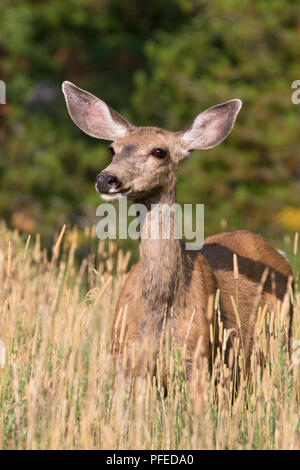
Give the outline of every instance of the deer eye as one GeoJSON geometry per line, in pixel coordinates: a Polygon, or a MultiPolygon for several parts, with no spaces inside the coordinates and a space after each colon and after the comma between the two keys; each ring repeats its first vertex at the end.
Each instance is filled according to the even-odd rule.
{"type": "Polygon", "coordinates": [[[112,146],[108,147],[108,149],[112,155],[113,157],[115,154],[115,152],[112,146]]]}
{"type": "Polygon", "coordinates": [[[163,149],[157,148],[155,149],[151,152],[151,155],[155,156],[154,157],[162,159],[163,158],[167,155],[167,151],[163,149]]]}

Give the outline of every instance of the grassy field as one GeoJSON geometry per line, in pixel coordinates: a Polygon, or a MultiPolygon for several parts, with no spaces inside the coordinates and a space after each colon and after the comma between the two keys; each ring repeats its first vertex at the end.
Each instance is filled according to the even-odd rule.
{"type": "MultiPolygon", "coordinates": [[[[262,449],[300,449],[300,431],[299,408],[300,395],[299,370],[300,349],[293,351],[292,361],[284,348],[285,318],[269,316],[259,312],[249,382],[242,380],[234,402],[232,398],[233,380],[223,360],[227,331],[220,332],[222,345],[217,355],[212,376],[207,373],[205,361],[195,360],[193,382],[187,386],[184,377],[184,362],[174,347],[168,356],[168,393],[161,390],[159,382],[150,377],[135,382],[135,394],[130,398],[125,387],[113,388],[114,366],[110,351],[110,333],[114,307],[126,276],[129,255],[115,249],[115,245],[96,241],[94,230],[87,230],[82,236],[90,239],[90,253],[87,257],[78,256],[79,234],[75,231],[62,233],[54,242],[52,252],[48,253],[41,245],[38,237],[26,240],[0,225],[0,448],[9,449],[262,449]],[[124,439],[124,408],[131,399],[128,433],[124,439]],[[265,357],[265,368],[261,368],[259,360],[262,351],[265,357]],[[271,340],[267,341],[266,330],[271,340]]],[[[296,292],[293,296],[294,310],[293,341],[299,339],[300,319],[300,295],[297,281],[296,292]]],[[[294,256],[299,255],[294,245],[294,256]]],[[[237,358],[242,368],[242,357],[237,358]]]]}

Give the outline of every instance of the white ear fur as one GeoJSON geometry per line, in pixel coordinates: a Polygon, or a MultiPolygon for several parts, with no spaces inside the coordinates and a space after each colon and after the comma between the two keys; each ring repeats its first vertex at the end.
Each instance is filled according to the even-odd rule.
{"type": "Polygon", "coordinates": [[[134,127],[127,120],[101,100],[93,95],[77,87],[73,84],[71,82],[65,81],[62,86],[63,91],[70,116],[76,125],[82,130],[89,135],[96,138],[113,141],[118,138],[124,137],[128,130],[134,127]]]}
{"type": "Polygon", "coordinates": [[[214,106],[199,114],[188,128],[180,133],[183,146],[186,150],[201,149],[208,149],[214,147],[224,140],[228,136],[232,129],[237,115],[242,105],[241,99],[234,99],[225,103],[214,106]]]}

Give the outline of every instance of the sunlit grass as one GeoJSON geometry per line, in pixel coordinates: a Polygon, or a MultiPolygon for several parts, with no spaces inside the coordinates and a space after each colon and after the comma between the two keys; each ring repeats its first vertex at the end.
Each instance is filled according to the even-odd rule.
{"type": "MultiPolygon", "coordinates": [[[[293,350],[293,362],[285,348],[285,317],[259,314],[248,381],[235,369],[237,362],[243,369],[243,360],[236,343],[232,354],[237,358],[227,366],[223,363],[227,331],[220,330],[220,346],[217,351],[212,374],[208,373],[206,362],[195,356],[191,384],[185,382],[185,364],[175,345],[170,345],[167,355],[167,392],[161,389],[159,381],[150,376],[136,380],[132,396],[122,383],[114,387],[114,365],[110,350],[110,337],[114,307],[125,280],[129,256],[120,251],[116,254],[114,245],[99,242],[98,247],[77,264],[76,257],[76,231],[63,233],[54,243],[50,257],[41,245],[38,237],[25,241],[16,233],[11,233],[2,225],[0,232],[0,339],[5,346],[5,358],[0,348],[0,447],[6,449],[114,449],[118,448],[139,449],[295,449],[300,447],[299,400],[299,350],[293,350]],[[124,436],[124,410],[129,400],[130,404],[128,431],[124,436]],[[260,365],[263,354],[265,366],[260,365]]],[[[300,320],[300,295],[297,281],[294,297],[294,319],[292,343],[299,338],[300,320]]],[[[83,236],[91,238],[96,246],[94,230],[87,230],[83,236]]],[[[214,309],[219,306],[216,298],[214,309]]]]}

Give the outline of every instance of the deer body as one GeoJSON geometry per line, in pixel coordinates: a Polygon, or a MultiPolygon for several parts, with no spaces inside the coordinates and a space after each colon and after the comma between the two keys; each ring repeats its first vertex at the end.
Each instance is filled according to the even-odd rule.
{"type": "Polygon", "coordinates": [[[141,220],[140,259],[129,275],[116,307],[112,332],[112,348],[123,367],[133,369],[142,376],[147,370],[154,371],[157,358],[165,344],[168,335],[170,343],[185,351],[188,375],[195,353],[203,355],[210,361],[218,344],[218,327],[221,321],[226,329],[239,338],[248,363],[251,354],[254,329],[259,308],[267,305],[269,310],[276,312],[282,307],[290,310],[288,290],[292,277],[290,266],[284,257],[260,236],[245,230],[220,234],[207,238],[199,251],[186,251],[183,242],[176,238],[173,231],[168,239],[164,239],[160,230],[157,239],[142,237],[153,223],[156,211],[163,210],[175,204],[176,170],[181,160],[188,157],[193,149],[208,149],[217,145],[230,133],[242,103],[237,99],[213,107],[198,115],[186,130],[176,133],[153,127],[135,127],[99,99],[66,81],[63,86],[69,112],[75,123],[89,135],[112,141],[113,161],[96,178],[96,188],[104,200],[113,201],[125,196],[139,203],[143,203],[147,210],[145,219],[141,220]],[[213,307],[213,302],[218,289],[220,293],[218,312],[213,307]],[[233,255],[236,255],[238,269],[234,270],[233,255]],[[129,360],[124,360],[124,349],[129,360]]]}
{"type": "Polygon", "coordinates": [[[122,354],[123,339],[122,334],[122,322],[117,319],[127,311],[126,322],[126,339],[129,346],[135,344],[140,348],[140,361],[135,364],[139,374],[154,367],[153,357],[148,358],[146,352],[151,342],[154,358],[158,355],[163,336],[168,330],[171,342],[181,350],[186,347],[187,372],[190,373],[194,355],[201,340],[200,353],[207,357],[211,364],[213,348],[210,339],[210,327],[214,332],[214,353],[218,343],[218,323],[222,322],[227,331],[233,331],[230,344],[235,336],[241,337],[246,363],[249,364],[255,324],[259,307],[263,308],[268,304],[268,310],[276,312],[281,309],[287,292],[288,283],[292,276],[290,266],[280,253],[258,235],[245,230],[224,233],[209,237],[204,242],[203,248],[198,252],[184,250],[183,244],[176,246],[176,260],[168,258],[168,251],[164,245],[154,251],[161,255],[153,259],[155,266],[152,271],[146,256],[142,251],[140,260],[130,273],[117,305],[114,319],[112,338],[113,348],[117,355],[122,354]],[[218,288],[220,292],[219,305],[220,317],[216,322],[212,301],[215,297],[218,288]],[[239,273],[237,281],[234,277],[233,254],[237,255],[239,273]],[[183,263],[184,270],[175,284],[169,282],[169,276],[174,280],[178,275],[178,263],[183,263]],[[238,310],[241,326],[239,331],[232,297],[238,310]],[[155,299],[156,303],[147,301],[160,291],[162,296],[155,299]],[[263,281],[263,290],[259,291],[264,272],[268,275],[263,281]]]}

